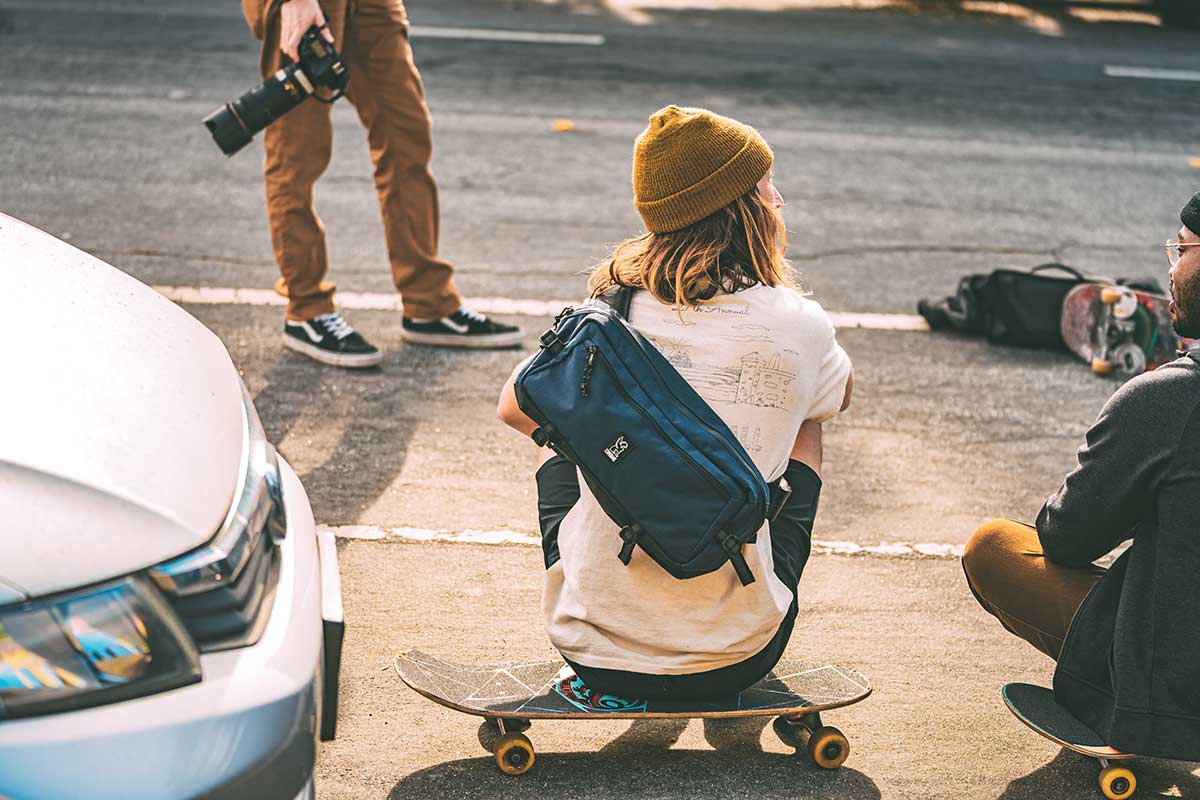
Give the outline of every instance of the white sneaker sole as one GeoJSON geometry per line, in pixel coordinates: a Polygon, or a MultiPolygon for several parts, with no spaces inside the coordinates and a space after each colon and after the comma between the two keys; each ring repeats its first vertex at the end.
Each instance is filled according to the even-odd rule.
{"type": "Polygon", "coordinates": [[[285,333],[283,333],[283,342],[285,347],[321,363],[342,368],[367,368],[377,366],[381,364],[383,356],[382,352],[362,354],[332,353],[301,341],[285,333]]]}
{"type": "Polygon", "coordinates": [[[472,349],[496,349],[512,347],[521,344],[524,334],[521,330],[508,333],[482,335],[452,334],[440,334],[412,331],[402,328],[401,333],[403,340],[410,343],[445,347],[452,347],[472,349]]]}

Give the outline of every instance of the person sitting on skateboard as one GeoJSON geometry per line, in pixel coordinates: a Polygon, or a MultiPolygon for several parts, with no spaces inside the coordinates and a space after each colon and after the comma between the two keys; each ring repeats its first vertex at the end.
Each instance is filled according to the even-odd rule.
{"type": "MultiPolygon", "coordinates": [[[[1127,381],[1107,402],[1078,453],[1078,465],[1041,509],[1034,527],[1004,519],[985,523],[968,542],[962,559],[968,583],[980,604],[1009,630],[1058,662],[1053,682],[1056,701],[1097,732],[1110,746],[1128,753],[1193,761],[1200,760],[1200,633],[1196,623],[1200,600],[1200,349],[1193,349],[1171,363],[1127,381]],[[1133,544],[1106,570],[1091,563],[1130,538],[1133,544]]],[[[1200,335],[1200,192],[1183,208],[1178,239],[1167,242],[1171,284],[1171,318],[1176,332],[1186,338],[1200,335]]]]}
{"type": "MultiPolygon", "coordinates": [[[[550,640],[591,690],[629,698],[695,700],[733,695],[766,675],[779,660],[790,637],[797,612],[796,587],[810,548],[810,536],[821,484],[821,424],[848,407],[852,367],[824,310],[797,289],[784,253],[783,200],[773,184],[771,150],[755,129],[705,110],[669,106],[654,114],[635,144],[633,171],[635,204],[649,232],[624,242],[592,274],[588,289],[594,298],[616,285],[636,287],[628,321],[672,363],[736,435],[768,482],[785,475],[793,493],[774,523],[764,524],[745,554],[756,581],[743,587],[732,566],[688,580],[675,579],[638,548],[627,567],[615,555],[620,533],[566,458],[551,455],[536,473],[546,568],[542,611],[550,640]]],[[[502,391],[498,412],[503,421],[529,436],[536,426],[517,406],[513,385],[519,366],[502,391]]]]}

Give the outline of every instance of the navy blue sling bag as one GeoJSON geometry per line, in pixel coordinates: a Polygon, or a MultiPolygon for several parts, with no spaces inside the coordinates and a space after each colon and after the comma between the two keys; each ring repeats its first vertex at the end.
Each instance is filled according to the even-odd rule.
{"type": "Polygon", "coordinates": [[[657,349],[627,322],[633,289],[625,286],[581,307],[565,309],[540,339],[541,349],[515,379],[514,388],[519,408],[539,425],[532,437],[539,446],[549,446],[575,464],[605,513],[621,528],[618,557],[627,565],[636,545],[675,578],[685,579],[708,574],[731,562],[743,586],[755,580],[742,554],[765,520],[773,519],[790,492],[782,480],[770,486],[730,429],[657,349]]]}

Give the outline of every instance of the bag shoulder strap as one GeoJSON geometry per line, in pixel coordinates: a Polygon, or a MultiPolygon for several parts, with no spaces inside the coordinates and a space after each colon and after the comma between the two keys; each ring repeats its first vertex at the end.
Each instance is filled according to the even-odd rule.
{"type": "Polygon", "coordinates": [[[635,287],[623,286],[618,285],[611,288],[596,298],[611,307],[615,313],[623,319],[629,321],[630,308],[633,294],[637,291],[635,287]]]}
{"type": "Polygon", "coordinates": [[[1030,270],[1030,274],[1035,274],[1042,271],[1055,270],[1061,271],[1067,273],[1080,281],[1087,281],[1088,279],[1076,269],[1060,263],[1055,262],[1051,262],[1036,266],[1030,270]]]}

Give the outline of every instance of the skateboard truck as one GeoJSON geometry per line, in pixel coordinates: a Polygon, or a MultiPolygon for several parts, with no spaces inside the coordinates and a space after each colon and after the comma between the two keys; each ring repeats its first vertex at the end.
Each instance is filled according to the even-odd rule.
{"type": "Polygon", "coordinates": [[[773,721],[773,729],[782,742],[797,749],[804,749],[816,765],[824,769],[836,769],[846,761],[850,752],[849,742],[842,732],[836,728],[823,725],[819,711],[778,717],[773,721]]]}

